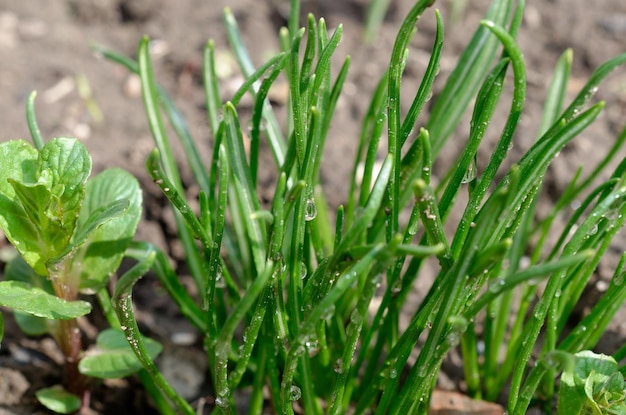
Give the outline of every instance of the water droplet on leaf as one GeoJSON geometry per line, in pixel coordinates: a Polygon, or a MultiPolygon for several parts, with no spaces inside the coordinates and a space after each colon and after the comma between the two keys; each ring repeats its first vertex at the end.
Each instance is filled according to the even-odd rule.
{"type": "Polygon", "coordinates": [[[472,160],[461,182],[463,183],[467,183],[471,182],[476,179],[477,175],[477,168],[475,160],[472,160]]]}
{"type": "Polygon", "coordinates": [[[215,287],[218,288],[223,288],[227,285],[226,284],[222,274],[221,266],[220,265],[217,269],[217,273],[215,279],[215,287]]]}
{"type": "Polygon", "coordinates": [[[300,267],[300,279],[304,280],[306,278],[308,270],[306,264],[303,262],[301,262],[300,267]]]}
{"type": "Polygon", "coordinates": [[[343,363],[341,358],[338,358],[335,362],[333,368],[335,372],[335,373],[340,374],[343,372],[343,363]]]}
{"type": "Polygon", "coordinates": [[[324,320],[329,321],[333,316],[335,312],[335,305],[333,304],[325,310],[321,317],[324,320]]]}
{"type": "Polygon", "coordinates": [[[351,313],[350,315],[350,319],[351,323],[356,325],[361,324],[362,320],[363,320],[363,316],[359,313],[358,309],[355,308],[351,313]]]}
{"type": "Polygon", "coordinates": [[[304,217],[305,221],[310,221],[314,219],[317,215],[317,210],[314,199],[312,198],[306,200],[305,213],[304,217]]]}
{"type": "Polygon", "coordinates": [[[291,401],[295,401],[300,399],[301,397],[301,390],[298,386],[294,385],[293,384],[290,388],[289,393],[289,397],[291,401]]]}

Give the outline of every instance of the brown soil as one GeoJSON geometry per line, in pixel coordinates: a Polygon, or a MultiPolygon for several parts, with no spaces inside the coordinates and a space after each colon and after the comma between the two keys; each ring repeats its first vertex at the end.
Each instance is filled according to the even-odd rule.
{"type": "MultiPolygon", "coordinates": [[[[225,65],[222,92],[226,99],[240,83],[234,64],[227,59],[227,41],[222,22],[222,9],[227,6],[233,10],[257,66],[279,49],[276,32],[285,22],[285,0],[68,0],[39,2],[0,0],[0,123],[3,140],[28,137],[24,106],[31,90],[39,91],[36,107],[43,137],[78,136],[92,153],[95,171],[116,166],[128,169],[141,180],[145,193],[145,215],[136,238],[156,243],[176,258],[182,257],[173,235],[171,212],[144,170],[144,161],[153,144],[145,120],[136,79],[120,67],[95,57],[88,45],[94,42],[132,56],[143,33],[160,42],[155,49],[155,74],[160,84],[170,93],[186,117],[205,159],[210,152],[211,140],[205,118],[201,80],[201,47],[212,37],[225,65]],[[87,105],[93,99],[102,114],[102,120],[87,105]],[[81,82],[90,86],[91,94],[78,94],[81,82]]],[[[528,66],[528,96],[522,125],[516,137],[513,159],[532,143],[552,69],[559,55],[568,47],[575,51],[570,93],[572,97],[600,63],[623,51],[626,34],[626,2],[619,0],[595,0],[591,8],[587,0],[528,0],[525,20],[518,39],[528,66]]],[[[339,103],[324,155],[323,179],[331,205],[337,205],[346,199],[346,185],[355,151],[361,120],[373,89],[389,60],[389,53],[402,18],[414,2],[407,0],[395,1],[375,43],[364,45],[361,32],[367,0],[303,0],[303,11],[325,17],[330,29],[343,22],[345,32],[336,57],[352,56],[350,75],[339,103]]],[[[49,339],[26,339],[18,332],[10,313],[4,310],[7,329],[0,351],[0,413],[46,413],[34,402],[34,390],[59,381],[60,369],[57,350],[49,339]]],[[[194,400],[205,393],[202,350],[185,345],[195,341],[193,331],[176,313],[166,297],[157,295],[152,281],[143,281],[136,298],[145,329],[166,342],[168,352],[160,364],[178,367],[172,374],[187,397],[194,400]]],[[[609,147],[626,120],[626,78],[622,69],[620,75],[610,77],[601,88],[598,97],[607,101],[607,109],[598,122],[567,149],[551,169],[546,188],[554,199],[579,165],[590,163],[609,147]]],[[[438,2],[446,23],[446,44],[436,88],[440,88],[487,7],[488,0],[471,1],[459,22],[450,22],[450,1],[438,2]]],[[[99,414],[152,413],[137,381],[131,380],[104,383],[95,389],[92,408],[99,414]]],[[[435,32],[432,9],[420,21],[405,75],[403,105],[408,105],[424,70],[435,32]]],[[[626,340],[626,310],[622,310],[598,348],[610,353],[626,340]]],[[[449,142],[443,152],[440,171],[455,158],[469,128],[468,116],[462,122],[459,135],[449,142]]],[[[599,268],[598,278],[609,277],[616,259],[610,259],[599,268]]],[[[268,186],[274,178],[261,172],[260,184],[268,186]]],[[[489,145],[481,150],[479,162],[487,160],[489,145]]],[[[498,130],[489,130],[489,139],[497,138],[498,130]]],[[[85,323],[87,338],[94,328],[85,323]]],[[[615,246],[616,258],[623,249],[615,246]]],[[[590,286],[590,297],[598,289],[590,286]]],[[[190,176],[183,166],[183,177],[190,176]]]]}

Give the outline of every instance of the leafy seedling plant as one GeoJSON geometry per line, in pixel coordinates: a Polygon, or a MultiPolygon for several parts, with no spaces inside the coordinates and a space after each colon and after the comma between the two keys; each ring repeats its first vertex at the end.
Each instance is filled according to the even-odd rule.
{"type": "MultiPolygon", "coordinates": [[[[515,40],[523,15],[524,1],[494,0],[451,74],[436,95],[430,113],[418,124],[418,116],[432,94],[443,45],[443,21],[436,12],[437,28],[430,59],[410,107],[400,108],[401,82],[417,20],[435,0],[417,0],[399,30],[387,70],[377,86],[364,119],[347,202],[331,214],[320,178],[321,155],[351,60],[346,58],[335,76],[330,63],[342,34],[342,25],[329,34],[324,21],[309,16],[306,28],[299,29],[299,2],[292,0],[289,27],[280,31],[281,52],[256,69],[242,41],[232,12],[225,10],[226,32],[245,81],[227,103],[220,100],[213,41],[204,50],[204,85],[213,156],[203,161],[182,115],[153,78],[147,37],[141,40],[136,61],[98,47],[105,56],[140,76],[145,109],[156,146],[147,163],[148,172],[174,206],[179,234],[199,299],[185,291],[162,253],[149,244],[133,244],[127,253],[141,262],[149,252],[156,255],[152,268],[182,312],[204,337],[213,393],[214,412],[235,414],[235,390],[244,390],[249,413],[258,414],[271,405],[278,414],[293,414],[296,408],[307,414],[425,414],[445,355],[457,346],[462,353],[467,391],[472,397],[497,400],[506,390],[508,413],[523,415],[532,403],[542,404],[550,412],[558,370],[572,362],[574,353],[593,348],[626,296],[623,259],[602,299],[571,331],[564,330],[587,282],[624,221],[626,161],[609,174],[605,171],[626,140],[625,130],[596,165],[578,169],[547,217],[538,216],[536,209],[549,163],[596,119],[606,104],[591,101],[602,79],[626,61],[625,53],[600,66],[572,102],[563,107],[572,54],[567,50],[557,64],[536,141],[522,157],[512,160],[509,152],[523,112],[526,93],[525,63],[515,40]],[[504,127],[486,165],[477,165],[477,155],[509,78],[514,88],[504,127]],[[188,202],[166,131],[163,113],[180,140],[200,193],[196,204],[188,202]],[[276,179],[273,199],[267,205],[260,202],[258,176],[262,143],[270,151],[276,179]],[[468,137],[456,163],[446,171],[433,172],[433,162],[456,130],[468,137]],[[286,132],[280,127],[267,93],[281,74],[289,83],[286,132]],[[420,304],[408,304],[416,281],[434,268],[437,274],[420,304]],[[239,115],[239,103],[246,93],[255,101],[251,113],[239,115]],[[471,125],[460,125],[461,117],[473,102],[471,125]],[[412,317],[406,327],[399,323],[403,312],[412,317]],[[558,215],[570,218],[563,227],[554,220],[558,215]],[[458,223],[450,219],[453,209],[461,214],[458,223]],[[385,153],[378,172],[377,156],[385,153]],[[600,174],[610,178],[597,184],[600,174]],[[555,243],[547,236],[561,235],[555,243]],[[572,213],[571,202],[580,204],[572,213]]],[[[143,350],[130,303],[133,279],[119,282],[114,299],[132,344],[148,372],[161,376],[143,350]]],[[[594,400],[605,387],[611,394],[616,384],[595,378],[591,386],[594,400]]],[[[194,414],[192,406],[179,399],[175,402],[181,413],[194,414]]],[[[155,382],[171,397],[179,396],[161,379],[155,382]]]]}
{"type": "MultiPolygon", "coordinates": [[[[73,138],[56,138],[44,143],[34,120],[34,92],[28,100],[27,114],[35,147],[23,140],[10,140],[0,144],[0,227],[19,255],[7,265],[0,286],[0,305],[11,308],[22,331],[30,335],[51,334],[65,356],[65,384],[36,391],[39,401],[51,410],[62,413],[72,413],[88,404],[88,376],[103,377],[121,377],[136,371],[141,367],[123,335],[112,311],[106,287],[110,277],[118,268],[126,249],[133,237],[141,214],[142,196],[137,180],[125,170],[109,169],[90,179],[91,158],[83,144],[73,138]],[[77,319],[91,312],[91,304],[79,298],[80,293],[96,293],[114,328],[99,333],[97,352],[85,357],[77,319]]],[[[156,342],[150,342],[149,347],[153,357],[161,348],[156,342]]]]}
{"type": "Polygon", "coordinates": [[[574,355],[573,363],[562,372],[558,399],[558,415],[573,414],[591,415],[612,414],[626,414],[626,387],[623,374],[620,372],[618,363],[613,357],[588,351],[582,351],[574,355]]]}

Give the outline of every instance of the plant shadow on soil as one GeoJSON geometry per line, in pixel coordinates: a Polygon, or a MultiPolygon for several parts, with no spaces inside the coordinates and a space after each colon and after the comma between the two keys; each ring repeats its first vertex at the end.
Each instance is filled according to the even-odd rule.
{"type": "MultiPolygon", "coordinates": [[[[144,170],[145,157],[153,147],[143,112],[137,79],[117,66],[94,57],[88,46],[91,41],[132,56],[143,33],[155,40],[155,76],[182,109],[207,161],[212,142],[206,122],[201,83],[201,50],[207,39],[213,38],[223,65],[222,98],[227,99],[241,82],[232,59],[226,55],[227,41],[222,22],[222,9],[227,6],[233,10],[257,66],[278,50],[277,30],[286,20],[285,2],[277,0],[179,0],[67,0],[55,2],[32,2],[4,0],[0,7],[0,69],[2,141],[27,136],[24,104],[31,89],[39,92],[37,103],[38,118],[44,137],[73,136],[80,138],[92,154],[95,172],[114,166],[126,168],[139,178],[144,189],[145,213],[136,238],[156,243],[180,264],[184,256],[174,236],[172,211],[144,170]],[[80,86],[89,85],[90,92],[80,92],[80,86]]],[[[528,95],[524,116],[510,159],[515,160],[531,145],[554,64],[566,47],[574,49],[574,64],[568,96],[573,97],[597,65],[623,51],[623,39],[626,35],[626,3],[620,0],[598,0],[591,9],[586,0],[529,0],[519,40],[528,68],[528,95]]],[[[400,21],[414,2],[406,0],[395,1],[375,43],[364,45],[361,34],[367,0],[302,0],[302,10],[325,18],[330,29],[343,22],[345,34],[335,57],[353,56],[350,74],[337,108],[323,160],[322,180],[332,207],[346,200],[350,163],[354,156],[361,121],[372,92],[386,66],[400,21]]],[[[35,389],[61,381],[59,354],[50,338],[26,339],[19,333],[10,313],[4,310],[7,328],[0,352],[0,413],[45,413],[33,398],[35,389]]],[[[175,375],[191,400],[209,393],[205,386],[201,343],[160,290],[154,278],[147,277],[136,289],[135,298],[142,329],[166,343],[166,353],[160,364],[167,366],[167,358],[184,363],[191,369],[175,375]]],[[[607,109],[601,119],[564,151],[551,168],[545,186],[548,201],[556,198],[579,165],[592,162],[596,149],[609,148],[626,118],[626,81],[624,76],[613,76],[600,87],[599,98],[607,101],[607,109]]],[[[440,75],[434,89],[440,88],[488,5],[488,0],[472,1],[458,23],[449,21],[450,0],[437,2],[446,22],[446,37],[440,75]]],[[[153,413],[140,384],[133,379],[105,383],[94,390],[91,403],[95,412],[105,414],[153,413]]],[[[433,9],[421,18],[411,49],[404,79],[402,106],[407,109],[423,73],[434,36],[433,9]]],[[[469,113],[461,120],[460,133],[448,143],[435,167],[440,173],[454,161],[469,129],[469,113]]],[[[611,352],[626,339],[626,310],[621,310],[597,350],[611,352]]],[[[596,280],[609,279],[624,244],[619,245],[599,268],[596,280]]],[[[269,171],[259,171],[260,196],[269,200],[275,179],[269,171]]],[[[97,315],[82,324],[87,342],[92,342],[102,320],[97,315]]],[[[593,282],[578,314],[582,316],[600,287],[593,282]]],[[[478,166],[487,162],[489,145],[487,141],[479,153],[478,166]]],[[[421,298],[429,282],[423,280],[416,288],[416,298],[421,298]]],[[[284,105],[286,98],[279,90],[273,98],[277,106],[284,105]]],[[[459,387],[459,376],[450,369],[451,387],[459,387]]],[[[497,140],[497,128],[490,129],[485,140],[497,140]]],[[[244,119],[252,103],[243,101],[241,112],[244,119]]],[[[502,120],[508,105],[505,96],[500,107],[502,120]]],[[[183,179],[190,183],[189,171],[182,166],[183,179]]]]}

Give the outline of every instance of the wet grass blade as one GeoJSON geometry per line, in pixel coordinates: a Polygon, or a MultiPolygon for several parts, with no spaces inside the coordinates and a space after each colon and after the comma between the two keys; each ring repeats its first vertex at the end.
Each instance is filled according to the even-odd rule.
{"type": "MultiPolygon", "coordinates": [[[[140,42],[138,52],[138,70],[142,87],[142,95],[149,125],[153,138],[158,149],[165,174],[171,182],[173,187],[180,195],[184,192],[174,157],[167,137],[157,101],[157,93],[153,77],[152,68],[149,52],[149,39],[145,36],[140,42]]],[[[202,287],[204,268],[199,253],[195,248],[195,242],[180,213],[175,213],[180,239],[187,254],[192,276],[198,287],[202,287]]]]}
{"type": "Polygon", "coordinates": [[[215,51],[215,45],[213,40],[209,40],[205,46],[203,53],[203,81],[205,96],[205,100],[207,108],[207,117],[209,122],[209,126],[214,137],[217,136],[220,120],[220,110],[222,106],[219,90],[219,84],[216,72],[215,51]]]}
{"type": "MultiPolygon", "coordinates": [[[[546,318],[552,301],[558,297],[556,293],[561,291],[566,271],[562,270],[553,274],[548,281],[544,293],[535,307],[533,314],[534,318],[528,324],[524,332],[524,340],[518,358],[518,365],[515,369],[512,377],[511,392],[508,406],[512,413],[516,415],[525,413],[539,382],[543,376],[538,371],[547,369],[542,366],[530,372],[522,390],[522,379],[534,345],[546,318]]],[[[621,202],[626,192],[626,188],[620,188],[601,201],[592,212],[580,226],[565,247],[563,252],[564,256],[571,255],[577,252],[600,218],[613,208],[616,201],[621,202]]]]}
{"type": "Polygon", "coordinates": [[[204,320],[203,312],[194,301],[180,282],[175,271],[172,268],[166,255],[152,244],[145,242],[141,242],[133,241],[129,247],[125,255],[138,261],[154,251],[155,259],[151,266],[152,270],[158,278],[166,291],[176,304],[182,315],[188,320],[201,332],[206,332],[208,328],[204,320]]]}
{"type": "Polygon", "coordinates": [[[154,251],[147,254],[147,256],[123,275],[117,283],[113,299],[122,330],[129,340],[131,348],[146,371],[168,399],[172,401],[181,413],[191,415],[196,413],[187,402],[173,389],[160,372],[146,350],[144,344],[143,338],[139,331],[133,310],[132,299],[132,289],[134,285],[151,267],[156,255],[154,251]]]}
{"type": "MultiPolygon", "coordinates": [[[[482,21],[484,25],[488,27],[498,38],[502,43],[507,54],[510,58],[514,77],[514,89],[510,112],[497,145],[491,156],[488,164],[475,187],[471,192],[470,199],[456,233],[453,245],[453,255],[458,255],[460,244],[469,230],[471,224],[500,166],[506,157],[510,147],[514,133],[520,120],[526,97],[526,73],[522,53],[518,48],[513,37],[502,28],[492,23],[482,21]]],[[[502,78],[493,81],[495,90],[490,92],[499,96],[502,86],[502,78]]]]}
{"type": "MultiPolygon", "coordinates": [[[[487,28],[481,26],[475,33],[459,59],[455,68],[449,77],[443,89],[436,100],[425,128],[430,132],[433,138],[432,145],[434,157],[438,155],[448,138],[456,128],[461,117],[480,85],[484,74],[495,56],[498,45],[498,41],[489,32],[487,28]]],[[[511,11],[511,2],[507,0],[497,0],[493,2],[484,18],[504,27],[510,17],[511,11]]]]}
{"type": "MultiPolygon", "coordinates": [[[[233,51],[236,57],[243,75],[246,78],[250,77],[255,71],[254,67],[240,35],[236,21],[230,9],[226,8],[224,11],[224,20],[230,44],[233,51]]],[[[285,158],[286,146],[284,138],[277,120],[268,101],[266,101],[263,110],[263,116],[267,124],[266,130],[269,144],[278,166],[283,165],[285,158]]],[[[251,92],[253,96],[257,94],[260,85],[254,83],[251,92]]]]}
{"type": "Polygon", "coordinates": [[[400,104],[400,83],[406,60],[406,50],[415,31],[415,24],[425,9],[433,4],[435,0],[419,0],[411,9],[405,18],[400,28],[392,51],[389,69],[387,114],[388,118],[388,154],[393,157],[392,172],[388,186],[388,195],[387,207],[390,211],[386,235],[388,241],[399,231],[400,185],[400,173],[402,140],[400,104]]]}
{"type": "Polygon", "coordinates": [[[548,90],[544,109],[538,131],[537,136],[540,137],[556,122],[562,110],[566,92],[573,58],[573,53],[571,49],[567,49],[560,57],[555,68],[552,80],[548,90]]]}
{"type": "Polygon", "coordinates": [[[231,401],[232,397],[232,392],[229,385],[228,376],[228,359],[231,348],[231,344],[235,331],[264,288],[273,270],[273,263],[269,260],[265,267],[246,291],[241,299],[230,312],[220,332],[217,342],[215,350],[216,393],[217,404],[224,414],[233,413],[234,408],[231,401]]]}
{"type": "Polygon", "coordinates": [[[227,102],[224,109],[225,138],[227,151],[234,181],[237,191],[236,196],[239,201],[238,205],[241,210],[241,218],[245,226],[246,233],[246,237],[249,241],[254,263],[254,268],[258,274],[264,269],[266,254],[265,245],[266,233],[259,220],[253,219],[253,213],[260,210],[259,198],[253,185],[249,167],[247,162],[243,145],[243,139],[236,111],[233,105],[227,102]]]}

